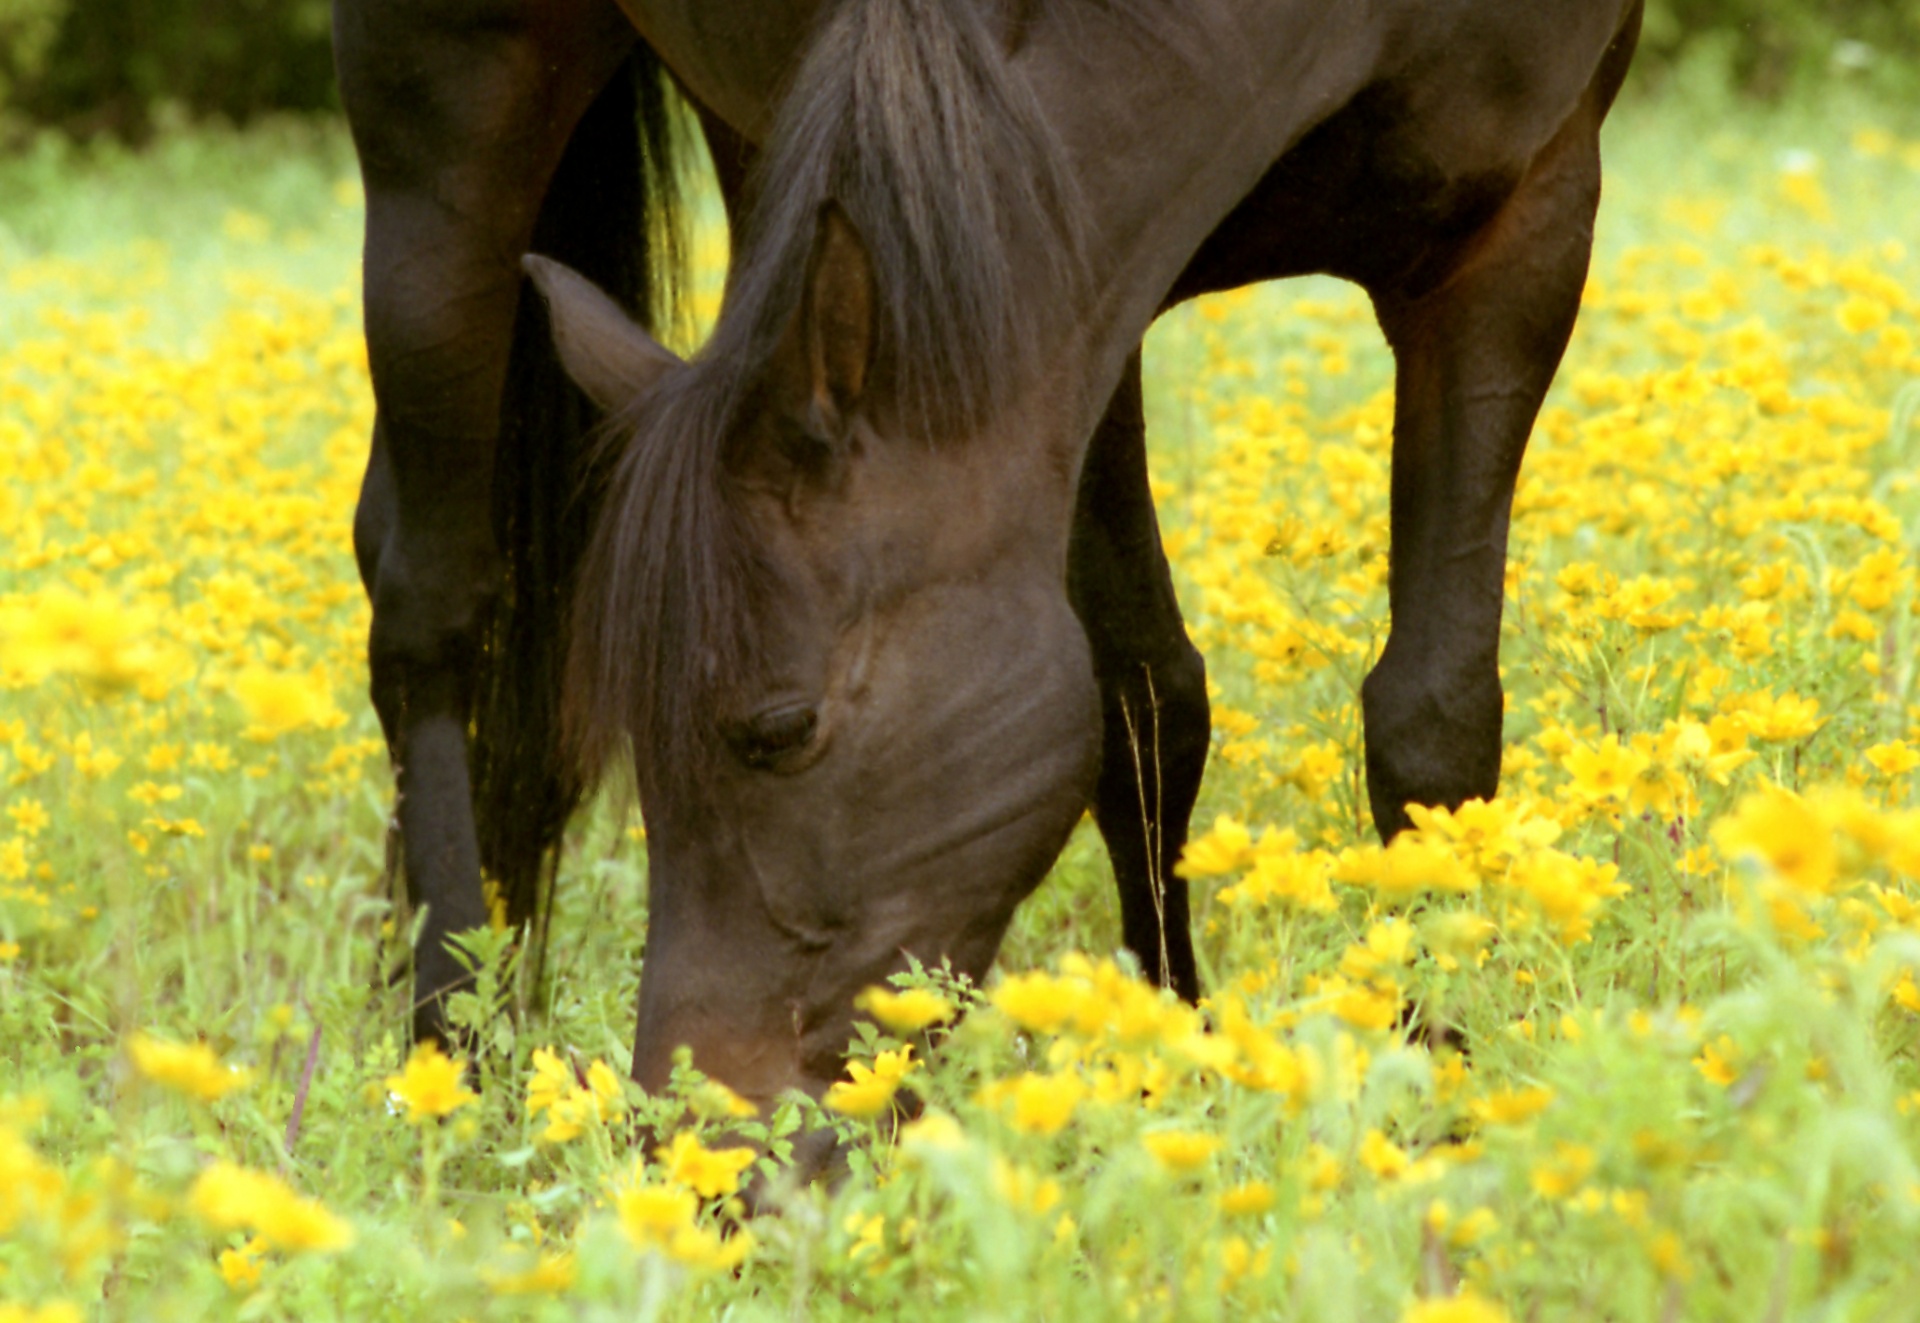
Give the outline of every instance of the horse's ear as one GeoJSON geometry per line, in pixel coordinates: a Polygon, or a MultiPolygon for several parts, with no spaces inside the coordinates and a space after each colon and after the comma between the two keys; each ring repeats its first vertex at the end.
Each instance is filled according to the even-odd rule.
{"type": "Polygon", "coordinates": [[[828,202],[821,211],[808,270],[801,320],[806,369],[812,405],[835,432],[844,426],[865,392],[875,341],[875,297],[873,272],[866,248],[855,226],[836,202],[828,202]]]}
{"type": "Polygon", "coordinates": [[[521,264],[547,304],[554,344],[566,372],[602,411],[613,414],[649,389],[668,371],[682,361],[654,340],[596,285],[569,267],[540,255],[526,254],[521,264]]]}

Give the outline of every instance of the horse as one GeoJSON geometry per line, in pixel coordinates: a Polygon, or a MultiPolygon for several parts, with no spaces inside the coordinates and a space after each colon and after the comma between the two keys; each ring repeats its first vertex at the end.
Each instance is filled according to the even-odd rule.
{"type": "Polygon", "coordinates": [[[1113,860],[1125,941],[1147,976],[1191,1000],[1200,993],[1178,860],[1210,740],[1204,667],[1180,616],[1147,485],[1139,345],[1157,314],[1196,295],[1300,273],[1331,273],[1366,290],[1396,361],[1388,637],[1362,688],[1367,792],[1383,840],[1407,825],[1407,804],[1453,805],[1497,792],[1502,731],[1498,652],[1507,525],[1522,452],[1581,303],[1600,185],[1599,130],[1632,58],[1642,0],[1378,0],[619,0],[335,0],[336,64],[367,190],[364,306],[378,422],[353,532],[372,607],[370,686],[396,768],[400,852],[410,900],[427,910],[415,953],[415,1034],[445,1036],[445,997],[467,977],[444,940],[486,921],[483,870],[503,887],[512,922],[544,932],[554,856],[568,815],[603,768],[630,759],[647,830],[649,917],[632,1070],[645,1088],[664,1086],[676,1047],[756,1104],[796,1087],[818,1096],[841,1074],[858,992],[917,958],[983,978],[1010,920],[1090,806],[1113,860]],[[661,344],[662,260],[675,251],[675,95],[693,107],[736,238],[722,309],[708,344],[684,361],[661,344]]]}

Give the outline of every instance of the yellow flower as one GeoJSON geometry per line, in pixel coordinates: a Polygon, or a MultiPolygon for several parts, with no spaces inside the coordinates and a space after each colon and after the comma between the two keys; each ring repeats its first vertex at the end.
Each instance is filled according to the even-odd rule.
{"type": "Polygon", "coordinates": [[[702,1272],[729,1272],[738,1267],[755,1248],[756,1242],[751,1232],[741,1228],[724,1237],[708,1227],[693,1227],[676,1234],[666,1247],[668,1253],[678,1262],[702,1272]]]}
{"type": "Polygon", "coordinates": [[[324,672],[316,670],[305,675],[273,671],[253,666],[240,672],[232,681],[231,691],[251,722],[246,736],[262,743],[303,727],[332,728],[344,723],[346,717],[335,705],[324,672]]]}
{"type": "Polygon", "coordinates": [[[1805,799],[1784,789],[1774,788],[1744,798],[1736,808],[1713,826],[1713,838],[1728,861],[1754,857],[1764,863],[1771,873],[1796,891],[1820,897],[1829,893],[1837,881],[1839,861],[1831,830],[1805,799]]]}
{"type": "Polygon", "coordinates": [[[1150,1132],[1142,1136],[1141,1142],[1158,1164],[1166,1170],[1177,1174],[1190,1172],[1206,1164],[1223,1145],[1224,1141],[1218,1136],[1191,1132],[1170,1130],[1150,1132]]]}
{"type": "Polygon", "coordinates": [[[353,1229],[318,1202],[301,1197],[272,1175],[253,1171],[220,1160],[201,1172],[188,1194],[188,1205],[201,1220],[220,1231],[253,1229],[270,1247],[291,1252],[331,1252],[352,1244],[353,1229]]]}
{"type": "Polygon", "coordinates": [[[1402,832],[1386,847],[1365,847],[1343,851],[1333,872],[1336,880],[1375,888],[1392,900],[1431,890],[1466,892],[1478,889],[1481,880],[1476,870],[1444,839],[1431,839],[1423,832],[1402,832]]]}
{"type": "Polygon", "coordinates": [[[640,1184],[616,1194],[615,1205],[623,1232],[637,1248],[668,1244],[675,1233],[693,1226],[699,1200],[694,1192],[683,1187],[647,1184],[640,1184]]]}
{"type": "Polygon", "coordinates": [[[1691,1268],[1688,1263],[1683,1244],[1677,1235],[1670,1231],[1661,1231],[1650,1238],[1647,1247],[1649,1259],[1662,1276],[1672,1279],[1684,1281],[1691,1276],[1691,1268]]]}
{"type": "Polygon", "coordinates": [[[754,1247],[753,1237],[743,1229],[726,1238],[694,1221],[699,1202],[693,1191],[681,1187],[641,1184],[617,1192],[614,1202],[621,1231],[636,1249],[660,1253],[702,1271],[727,1271],[741,1263],[754,1247]]]}
{"type": "Polygon", "coordinates": [[[1868,747],[1862,754],[1881,776],[1891,779],[1901,776],[1920,766],[1920,751],[1915,750],[1903,739],[1868,747]]]}
{"type": "MultiPolygon", "coordinates": [[[[571,1068],[549,1048],[536,1048],[532,1054],[533,1074],[529,1081],[526,1101],[528,1116],[536,1116],[555,1108],[577,1087],[571,1068]]],[[[579,1131],[575,1126],[568,1134],[559,1137],[549,1134],[547,1138],[570,1138],[579,1131]]]]}
{"type": "Polygon", "coordinates": [[[1232,1049],[1215,1067],[1226,1077],[1246,1087],[1287,1095],[1302,1102],[1318,1079],[1314,1064],[1249,1017],[1244,1002],[1238,996],[1228,995],[1213,999],[1213,1009],[1218,1021],[1215,1034],[1196,1035],[1232,1049]]]}
{"type": "Polygon", "coordinates": [[[1889,606],[1898,591],[1902,576],[1899,552],[1889,547],[1881,547],[1865,556],[1848,579],[1849,594],[1862,611],[1877,611],[1889,606]]]}
{"type": "Polygon", "coordinates": [[[1651,761],[1647,755],[1609,735],[1596,746],[1579,746],[1562,760],[1577,793],[1585,800],[1599,802],[1624,798],[1651,761]]]}
{"type": "Polygon", "coordinates": [[[79,1306],[63,1301],[44,1302],[37,1307],[12,1304],[0,1304],[0,1323],[82,1323],[83,1316],[79,1306]]]}
{"type": "Polygon", "coordinates": [[[911,1159],[918,1159],[931,1152],[952,1152],[962,1147],[965,1141],[964,1132],[953,1117],[943,1112],[930,1110],[900,1130],[899,1140],[902,1153],[911,1159]]]}
{"type": "Polygon", "coordinates": [[[1497,932],[1497,926],[1483,915],[1472,911],[1449,911],[1427,916],[1421,923],[1422,938],[1442,968],[1450,971],[1463,962],[1475,960],[1487,943],[1497,932]]]}
{"type": "Polygon", "coordinates": [[[1469,1103],[1469,1113],[1482,1124],[1499,1125],[1511,1125],[1524,1123],[1547,1109],[1556,1097],[1554,1091],[1546,1086],[1533,1088],[1501,1090],[1469,1103]]]}
{"type": "Polygon", "coordinates": [[[1023,1134],[1055,1135],[1067,1125],[1081,1099],[1085,1096],[1086,1087],[1079,1077],[1069,1072],[1047,1075],[1025,1074],[1013,1084],[1011,1091],[1013,1106],[1012,1125],[1023,1134]]]}
{"type": "Polygon", "coordinates": [[[1569,563],[1555,573],[1555,584],[1570,596],[1580,598],[1612,591],[1611,577],[1591,562],[1582,561],[1569,563]]]}
{"type": "Polygon", "coordinates": [[[1254,855],[1250,872],[1242,882],[1220,889],[1219,898],[1226,904],[1278,902],[1305,910],[1327,912],[1337,905],[1329,884],[1333,861],[1325,851],[1301,851],[1297,835],[1290,830],[1270,831],[1264,832],[1254,855]]]}
{"type": "Polygon", "coordinates": [[[948,1000],[926,989],[915,988],[897,992],[881,987],[869,987],[856,1000],[855,1005],[870,1014],[884,1026],[897,1033],[913,1034],[953,1018],[956,1010],[948,1000]]]}
{"type": "Polygon", "coordinates": [[[1188,841],[1174,870],[1177,875],[1191,879],[1222,875],[1238,871],[1253,860],[1253,844],[1251,834],[1245,826],[1230,816],[1220,814],[1207,832],[1188,841]]]}
{"type": "MultiPolygon", "coordinates": [[[[1711,728],[1694,721],[1670,722],[1663,734],[1666,756],[1677,770],[1686,775],[1709,780],[1718,785],[1726,785],[1732,772],[1753,758],[1753,753],[1745,747],[1717,748],[1711,728]]],[[[1745,731],[1733,726],[1740,745],[1744,745],[1745,731]]],[[[1723,719],[1723,729],[1732,726],[1723,719]]]]}
{"type": "Polygon", "coordinates": [[[708,1150],[694,1133],[684,1131],[676,1134],[670,1144],[656,1149],[654,1154],[663,1164],[667,1181],[689,1187],[705,1199],[733,1193],[738,1190],[740,1174],[756,1160],[756,1151],[747,1147],[734,1147],[718,1150],[708,1150]]]}
{"type": "Polygon", "coordinates": [[[1393,1181],[1405,1174],[1411,1165],[1411,1160],[1405,1150],[1394,1144],[1379,1129],[1370,1129],[1363,1138],[1358,1155],[1361,1164],[1382,1181],[1393,1181]]]}
{"type": "Polygon", "coordinates": [[[8,817],[13,820],[16,830],[30,838],[38,835],[50,822],[50,817],[38,799],[24,798],[9,805],[6,811],[8,817]]]}
{"type": "Polygon", "coordinates": [[[1230,1292],[1243,1278],[1264,1276],[1270,1268],[1272,1255],[1271,1246],[1262,1247],[1256,1252],[1245,1238],[1234,1234],[1220,1242],[1220,1258],[1222,1274],[1221,1289],[1230,1292]]]}
{"type": "Polygon", "coordinates": [[[1349,978],[1363,981],[1405,964],[1411,956],[1412,927],[1405,919],[1391,919],[1371,925],[1362,942],[1350,945],[1344,954],[1339,967],[1341,973],[1349,978]]]}
{"type": "Polygon", "coordinates": [[[1912,970],[1903,970],[1901,976],[1890,994],[1895,1003],[1910,1012],[1920,1014],[1920,985],[1916,985],[1912,970]]]}
{"type": "Polygon", "coordinates": [[[1028,1167],[1014,1165],[996,1154],[991,1160],[990,1173],[995,1191],[1002,1200],[1020,1211],[1043,1215],[1059,1204],[1063,1192],[1060,1183],[1054,1177],[1041,1177],[1028,1167]]]}
{"type": "Polygon", "coordinates": [[[1386,985],[1355,985],[1336,977],[1323,982],[1320,989],[1327,999],[1328,1007],[1336,1017],[1355,1028],[1371,1031],[1379,1031],[1390,1027],[1399,1016],[1400,1000],[1398,988],[1390,983],[1386,985]]]}
{"type": "Polygon", "coordinates": [[[1679,585],[1673,580],[1641,575],[1618,585],[1595,609],[1603,619],[1623,622],[1645,634],[1658,633],[1685,622],[1688,613],[1662,610],[1679,593],[1679,585]]]}
{"type": "Polygon", "coordinates": [[[1223,1214],[1230,1216],[1256,1216],[1270,1210],[1275,1204],[1275,1195],[1271,1185],[1263,1181],[1254,1181],[1230,1188],[1219,1196],[1218,1204],[1223,1214]]]}
{"type": "Polygon", "coordinates": [[[1545,919],[1555,926],[1557,939],[1567,946],[1583,943],[1591,938],[1592,922],[1605,900],[1628,893],[1629,887],[1618,879],[1617,865],[1570,855],[1548,848],[1526,855],[1515,864],[1508,882],[1545,919]]]}
{"type": "Polygon", "coordinates": [[[709,1078],[699,1085],[690,1100],[694,1111],[702,1117],[743,1119],[758,1116],[758,1106],[743,1098],[723,1083],[709,1078]]]}
{"type": "Polygon", "coordinates": [[[407,1106],[409,1123],[418,1123],[429,1118],[443,1118],[458,1109],[478,1102],[478,1097],[464,1087],[465,1060],[446,1058],[436,1042],[428,1041],[415,1046],[401,1074],[387,1077],[385,1084],[388,1091],[407,1106]]]}
{"type": "Polygon", "coordinates": [[[824,1101],[827,1107],[852,1117],[864,1119],[876,1116],[888,1106],[905,1077],[913,1068],[911,1044],[898,1049],[880,1052],[871,1067],[859,1062],[848,1063],[849,1080],[836,1082],[827,1091],[824,1101]]]}
{"type": "Polygon", "coordinates": [[[129,1040],[128,1050],[138,1071],[148,1079],[200,1101],[213,1102],[231,1092],[247,1087],[252,1078],[250,1071],[221,1064],[217,1054],[204,1043],[180,1045],[165,1042],[141,1033],[129,1040]]]}
{"type": "Polygon", "coordinates": [[[230,1288],[239,1293],[249,1292],[258,1286],[262,1273],[261,1258],[270,1247],[264,1237],[255,1236],[240,1248],[222,1250],[217,1259],[217,1267],[223,1279],[230,1288]]]}
{"type": "Polygon", "coordinates": [[[589,1064],[587,1075],[587,1088],[602,1118],[620,1114],[625,1110],[626,1103],[623,1084],[614,1070],[603,1060],[597,1058],[589,1064]]]}
{"type": "Polygon", "coordinates": [[[847,1215],[842,1224],[844,1230],[855,1238],[845,1254],[849,1260],[857,1260],[870,1254],[877,1258],[885,1253],[885,1215],[876,1214],[868,1216],[855,1212],[847,1215]]]}
{"type": "Polygon", "coordinates": [[[20,600],[0,611],[0,683],[10,674],[34,684],[53,675],[69,674],[98,690],[118,690],[139,682],[154,670],[155,654],[148,637],[155,624],[154,614],[100,593],[84,598],[66,589],[53,589],[20,600]]]}
{"type": "Polygon", "coordinates": [[[483,1268],[480,1274],[495,1295],[559,1294],[571,1289],[577,1274],[575,1258],[571,1252],[559,1253],[540,1252],[531,1264],[511,1270],[483,1268]]]}
{"type": "Polygon", "coordinates": [[[1804,699],[1790,693],[1777,698],[1770,694],[1747,695],[1735,713],[1753,738],[1774,742],[1784,742],[1800,740],[1815,733],[1826,722],[1818,716],[1820,704],[1814,699],[1804,699]]]}
{"type": "Polygon", "coordinates": [[[1499,1226],[1498,1217],[1488,1208],[1480,1206],[1450,1225],[1437,1225],[1434,1230],[1444,1232],[1450,1245],[1460,1248],[1468,1248],[1495,1232],[1499,1226]]]}
{"type": "Polygon", "coordinates": [[[1509,1323],[1511,1316],[1502,1306],[1481,1296],[1469,1289],[1454,1297],[1418,1301],[1410,1305],[1401,1316],[1401,1323],[1509,1323]]]}
{"type": "Polygon", "coordinates": [[[1338,1157],[1327,1147],[1318,1143],[1311,1143],[1303,1155],[1303,1163],[1309,1189],[1322,1193],[1338,1188],[1343,1179],[1343,1170],[1338,1157]]]}
{"type": "Polygon", "coordinates": [[[1597,1154],[1588,1146],[1565,1142],[1555,1144],[1554,1157],[1534,1165],[1530,1183],[1536,1192],[1548,1199],[1563,1200],[1576,1191],[1597,1165],[1597,1154]]]}
{"type": "Polygon", "coordinates": [[[1722,1088],[1730,1087],[1739,1077],[1738,1051],[1730,1036],[1722,1035],[1712,1043],[1704,1045],[1700,1053],[1691,1062],[1702,1076],[1722,1088]]]}
{"type": "Polygon", "coordinates": [[[990,996],[991,1004],[1022,1028],[1038,1033],[1056,1033],[1079,1013],[1086,999],[1086,990],[1078,984],[1040,971],[1005,978],[990,996]]]}
{"type": "Polygon", "coordinates": [[[577,1137],[589,1122],[603,1122],[622,1113],[626,1105],[620,1081],[610,1067],[597,1058],[589,1067],[585,1086],[579,1082],[572,1067],[548,1048],[535,1049],[532,1058],[534,1072],[528,1084],[527,1111],[530,1118],[545,1114],[549,1121],[540,1138],[545,1142],[562,1143],[577,1137]]]}

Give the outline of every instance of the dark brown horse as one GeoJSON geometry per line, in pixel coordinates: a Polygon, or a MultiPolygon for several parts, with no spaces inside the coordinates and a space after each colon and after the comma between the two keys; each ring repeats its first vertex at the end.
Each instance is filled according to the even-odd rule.
{"type": "Polygon", "coordinates": [[[1199,293],[1302,272],[1333,272],[1367,289],[1397,360],[1389,640],[1364,689],[1369,793],[1382,836],[1405,825],[1405,806],[1495,793],[1502,741],[1497,654],[1508,511],[1522,450],[1580,302],[1599,187],[1598,130],[1632,53],[1641,0],[621,0],[336,0],[337,59],[367,183],[366,308],[379,420],[355,534],[373,605],[372,690],[397,766],[406,880],[428,912],[416,957],[417,1031],[441,1032],[441,997],[460,980],[443,938],[483,921],[482,866],[500,876],[517,922],[541,922],[543,862],[593,772],[630,747],[649,830],[651,912],[633,1071],[658,1086],[676,1044],[749,1097],[823,1088],[839,1073],[856,991],[917,956],[982,976],[1012,915],[1090,802],[1113,857],[1126,940],[1150,976],[1197,996],[1184,887],[1173,874],[1208,744],[1204,672],[1178,614],[1147,490],[1138,345],[1160,310],[1199,293]],[[698,107],[737,233],[735,263],[712,342],[684,364],[640,328],[660,302],[648,263],[672,245],[669,80],[698,107]],[[527,251],[561,357],[585,399],[560,379],[520,273],[527,251]],[[603,417],[614,443],[598,453],[582,438],[603,417]]]}

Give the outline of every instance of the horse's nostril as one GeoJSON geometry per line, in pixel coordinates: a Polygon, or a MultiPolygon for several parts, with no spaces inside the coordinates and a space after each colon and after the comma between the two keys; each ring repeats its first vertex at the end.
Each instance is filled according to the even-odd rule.
{"type": "Polygon", "coordinates": [[[805,747],[813,739],[818,723],[817,711],[811,706],[795,705],[760,713],[740,723],[728,736],[736,752],[751,767],[768,767],[786,755],[805,747]]]}

